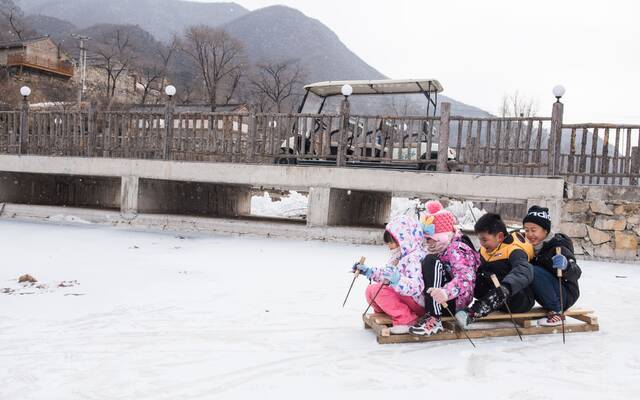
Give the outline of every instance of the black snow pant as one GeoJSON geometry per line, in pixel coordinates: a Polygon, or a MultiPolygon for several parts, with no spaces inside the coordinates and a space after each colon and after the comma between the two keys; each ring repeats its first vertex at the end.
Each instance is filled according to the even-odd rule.
{"type": "MultiPolygon", "coordinates": [[[[426,312],[433,316],[439,317],[443,314],[448,315],[448,312],[428,294],[426,293],[429,288],[441,288],[447,283],[451,281],[450,269],[449,266],[443,263],[434,255],[427,255],[422,262],[422,269],[425,288],[425,308],[426,312]]],[[[455,300],[449,300],[448,306],[452,313],[455,313],[455,300]]]]}

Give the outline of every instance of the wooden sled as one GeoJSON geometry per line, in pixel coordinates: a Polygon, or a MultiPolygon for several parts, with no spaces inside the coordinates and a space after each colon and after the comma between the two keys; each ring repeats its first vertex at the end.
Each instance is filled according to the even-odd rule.
{"type": "MultiPolygon", "coordinates": [[[[391,320],[386,314],[374,314],[363,315],[364,327],[375,332],[379,344],[422,342],[461,339],[466,340],[465,335],[450,316],[442,318],[444,331],[432,336],[413,336],[409,334],[397,335],[391,335],[389,331],[391,320]]],[[[467,331],[469,337],[473,339],[477,338],[511,336],[518,336],[508,313],[494,312],[470,325],[467,331]]],[[[562,326],[537,326],[537,320],[547,315],[547,310],[540,308],[534,308],[530,312],[513,314],[513,317],[522,336],[530,335],[562,333],[562,326]]],[[[598,320],[591,309],[568,309],[565,313],[565,333],[584,332],[594,332],[599,330],[598,320]]]]}

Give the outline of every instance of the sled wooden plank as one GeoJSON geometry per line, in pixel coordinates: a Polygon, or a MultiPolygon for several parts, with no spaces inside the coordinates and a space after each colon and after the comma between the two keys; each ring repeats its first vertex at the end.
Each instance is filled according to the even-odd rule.
{"type": "MultiPolygon", "coordinates": [[[[539,307],[537,307],[526,313],[513,313],[513,318],[517,320],[520,319],[524,320],[531,319],[536,319],[544,317],[547,315],[548,311],[539,307]]],[[[510,316],[509,313],[502,312],[496,311],[478,320],[481,321],[495,321],[510,320],[510,316]]],[[[570,309],[564,312],[566,316],[569,316],[591,314],[595,311],[586,309],[570,309]]],[[[451,317],[443,317],[442,320],[451,320],[451,317]]]]}
{"type": "MultiPolygon", "coordinates": [[[[377,335],[377,341],[380,344],[396,344],[401,343],[424,342],[447,340],[465,339],[464,333],[459,330],[454,332],[445,332],[432,336],[426,336],[396,335],[385,336],[377,335]]],[[[470,338],[477,339],[491,337],[500,337],[517,336],[512,326],[508,328],[478,329],[472,329],[467,331],[470,338]]],[[[520,328],[521,335],[559,334],[563,332],[561,326],[547,327],[536,326],[527,328],[520,328]]],[[[600,330],[597,324],[586,324],[569,324],[565,325],[565,333],[586,332],[594,332],[600,330]]]]}
{"type": "Polygon", "coordinates": [[[565,313],[565,315],[569,316],[572,318],[594,325],[598,325],[598,317],[594,314],[592,314],[570,315],[565,313]]]}
{"type": "MultiPolygon", "coordinates": [[[[513,314],[514,319],[523,327],[527,327],[526,320],[536,319],[544,317],[547,315],[547,310],[537,307],[526,313],[517,313],[513,314]]],[[[494,312],[480,319],[479,321],[510,321],[510,317],[508,313],[500,312],[494,312]]],[[[387,315],[383,313],[368,314],[377,324],[384,325],[391,325],[391,318],[387,315]]],[[[575,318],[576,316],[585,316],[593,313],[593,310],[576,308],[565,311],[565,316],[570,316],[575,318]]],[[[449,316],[442,316],[442,322],[454,320],[449,316]]],[[[589,320],[577,318],[576,319],[589,323],[589,320]]],[[[597,317],[594,322],[597,323],[597,317]]],[[[529,322],[528,326],[532,326],[529,322]]]]}

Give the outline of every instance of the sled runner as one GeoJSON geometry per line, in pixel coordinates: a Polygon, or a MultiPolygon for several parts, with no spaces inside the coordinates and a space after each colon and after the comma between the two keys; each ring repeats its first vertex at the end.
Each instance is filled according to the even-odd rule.
{"type": "MultiPolygon", "coordinates": [[[[462,339],[466,339],[464,333],[455,323],[451,317],[441,317],[445,331],[432,336],[413,336],[409,334],[397,335],[391,335],[389,331],[391,320],[386,314],[373,314],[363,315],[365,329],[372,329],[375,333],[379,344],[421,342],[462,339]]],[[[477,338],[511,336],[517,336],[508,313],[494,312],[470,325],[466,332],[473,339],[477,338]]],[[[562,332],[562,326],[538,326],[536,321],[547,315],[547,311],[541,308],[534,308],[530,312],[513,314],[513,318],[518,325],[521,335],[553,334],[562,332]]],[[[565,311],[566,322],[565,327],[566,333],[581,332],[594,332],[599,330],[598,320],[592,310],[575,308],[565,311]]]]}

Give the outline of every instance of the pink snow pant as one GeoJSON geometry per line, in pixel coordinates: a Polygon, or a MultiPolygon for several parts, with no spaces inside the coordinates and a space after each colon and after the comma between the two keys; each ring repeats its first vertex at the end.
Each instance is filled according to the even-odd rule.
{"type": "MultiPolygon", "coordinates": [[[[372,305],[374,312],[379,313],[383,312],[391,317],[393,325],[411,325],[421,316],[425,313],[425,309],[421,306],[410,296],[404,296],[399,294],[389,286],[385,286],[380,292],[372,305]]],[[[369,304],[380,288],[381,283],[375,283],[368,286],[365,292],[367,301],[369,304]]]]}

